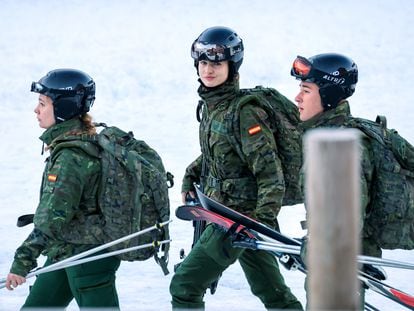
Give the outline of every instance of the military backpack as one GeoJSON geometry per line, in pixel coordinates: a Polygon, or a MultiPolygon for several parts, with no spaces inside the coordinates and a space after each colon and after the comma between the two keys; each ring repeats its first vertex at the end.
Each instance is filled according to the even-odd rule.
{"type": "Polygon", "coordinates": [[[345,126],[359,129],[370,138],[371,144],[373,150],[375,171],[371,188],[371,204],[366,216],[365,225],[380,247],[386,249],[414,249],[414,148],[409,142],[399,135],[396,130],[387,128],[385,116],[378,116],[375,122],[369,120],[358,118],[351,118],[345,122],[345,126]]]}
{"type": "MultiPolygon", "coordinates": [[[[149,227],[155,224],[167,221],[170,217],[168,190],[173,184],[173,176],[165,171],[163,163],[158,153],[143,141],[135,139],[132,132],[127,133],[114,126],[108,127],[104,124],[97,124],[105,127],[95,138],[101,149],[100,155],[102,174],[98,202],[105,221],[103,228],[106,243],[149,227]]],[[[168,227],[164,227],[162,232],[156,230],[113,246],[112,250],[122,249],[162,240],[169,239],[168,227]]],[[[118,255],[119,259],[128,261],[145,260],[155,255],[157,251],[153,248],[146,248],[139,250],[125,253],[118,255]]],[[[162,259],[168,258],[166,253],[162,259]]],[[[168,246],[164,250],[167,254],[168,246]]]]}
{"type": "MultiPolygon", "coordinates": [[[[158,153],[143,141],[135,139],[132,132],[127,133],[114,126],[108,128],[103,122],[95,125],[105,127],[101,132],[95,135],[77,135],[70,134],[54,141],[54,150],[61,148],[81,148],[83,140],[99,145],[99,157],[101,164],[101,176],[97,201],[101,214],[101,218],[99,222],[102,227],[102,232],[96,237],[100,243],[107,243],[163,222],[169,220],[170,214],[168,188],[173,186],[173,177],[171,173],[165,171],[163,163],[158,153]]],[[[162,244],[164,255],[159,259],[157,247],[150,247],[123,253],[116,255],[119,259],[128,261],[145,260],[153,256],[163,269],[164,273],[168,274],[167,264],[169,244],[162,244]]],[[[155,230],[117,244],[107,249],[113,251],[169,239],[168,224],[159,230],[155,230]]],[[[33,222],[33,214],[19,216],[17,225],[21,227],[33,222]]],[[[90,155],[96,158],[96,153],[90,155]]],[[[92,225],[96,225],[95,221],[92,225]]]]}
{"type": "Polygon", "coordinates": [[[297,127],[300,121],[297,106],[276,90],[272,88],[268,88],[260,86],[254,88],[240,89],[241,96],[238,95],[236,104],[231,105],[227,119],[227,127],[233,129],[234,136],[229,136],[230,142],[240,157],[244,159],[243,153],[241,149],[241,140],[239,136],[240,120],[239,121],[240,110],[245,104],[253,102],[266,111],[269,116],[272,129],[277,147],[277,152],[281,160],[284,177],[285,187],[285,194],[283,200],[283,205],[292,205],[304,202],[301,187],[299,181],[300,171],[302,164],[302,135],[301,130],[297,127]]]}

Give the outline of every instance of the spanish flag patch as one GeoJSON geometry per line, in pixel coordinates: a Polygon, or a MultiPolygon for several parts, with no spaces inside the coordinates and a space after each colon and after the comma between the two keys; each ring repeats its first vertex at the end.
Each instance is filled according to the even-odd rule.
{"type": "Polygon", "coordinates": [[[49,182],[56,182],[57,178],[57,175],[55,174],[48,174],[47,178],[49,182]]]}
{"type": "Polygon", "coordinates": [[[256,125],[248,129],[248,133],[251,135],[257,134],[258,133],[262,131],[260,130],[262,130],[260,125],[256,125]]]}

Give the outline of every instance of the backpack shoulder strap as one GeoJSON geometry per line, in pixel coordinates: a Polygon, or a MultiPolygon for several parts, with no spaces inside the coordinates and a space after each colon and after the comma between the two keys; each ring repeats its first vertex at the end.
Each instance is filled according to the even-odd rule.
{"type": "Polygon", "coordinates": [[[387,121],[385,116],[381,115],[377,115],[375,122],[381,125],[382,128],[386,129],[387,127],[387,121]]]}
{"type": "Polygon", "coordinates": [[[247,90],[241,90],[242,94],[239,96],[237,96],[229,106],[227,113],[225,117],[225,122],[227,130],[227,136],[228,140],[235,151],[242,161],[246,162],[246,158],[243,152],[241,147],[240,126],[240,117],[239,119],[240,112],[243,106],[249,103],[255,102],[260,104],[259,97],[243,92],[247,90]]]}
{"type": "Polygon", "coordinates": [[[386,146],[385,136],[386,128],[382,125],[387,123],[385,117],[382,116],[379,120],[378,117],[376,122],[367,119],[350,117],[344,123],[345,127],[355,128],[361,130],[364,134],[370,138],[375,140],[382,145],[386,146]],[[381,123],[377,122],[378,121],[386,123],[381,123]]]}
{"type": "Polygon", "coordinates": [[[51,154],[52,159],[57,155],[60,150],[67,148],[75,148],[81,150],[85,153],[92,157],[99,158],[99,149],[97,141],[97,135],[81,134],[83,135],[75,135],[65,136],[54,141],[51,145],[52,149],[51,154]]]}
{"type": "Polygon", "coordinates": [[[299,112],[297,106],[290,100],[275,89],[268,87],[264,87],[259,85],[254,88],[246,89],[247,92],[260,98],[259,102],[269,115],[276,120],[282,118],[287,121],[287,123],[291,124],[296,127],[299,125],[300,121],[299,112]]]}
{"type": "Polygon", "coordinates": [[[390,150],[396,158],[401,167],[401,172],[406,175],[414,177],[414,147],[409,142],[399,135],[396,130],[386,128],[387,122],[385,116],[377,116],[376,121],[374,122],[366,119],[358,118],[350,118],[345,124],[345,126],[356,128],[360,130],[371,139],[383,146],[385,148],[390,150]]]}
{"type": "Polygon", "coordinates": [[[253,103],[264,110],[268,115],[270,119],[275,121],[270,122],[271,130],[276,133],[278,131],[276,122],[282,118],[289,120],[283,123],[286,125],[291,124],[296,128],[300,121],[298,111],[295,105],[276,90],[272,88],[264,87],[259,85],[253,88],[240,89],[240,94],[229,107],[228,114],[226,118],[227,120],[228,128],[232,130],[227,132],[229,133],[228,137],[230,142],[241,159],[246,160],[241,150],[241,140],[239,136],[240,121],[239,118],[240,112],[243,106],[249,103],[253,103]],[[272,105],[271,102],[277,99],[277,105],[272,105]]]}

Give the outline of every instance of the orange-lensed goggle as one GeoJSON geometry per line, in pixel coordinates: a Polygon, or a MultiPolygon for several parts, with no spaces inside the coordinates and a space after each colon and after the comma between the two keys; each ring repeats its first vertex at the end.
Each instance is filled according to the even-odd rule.
{"type": "Polygon", "coordinates": [[[291,71],[291,75],[297,78],[304,79],[308,79],[309,75],[312,70],[312,63],[304,57],[300,56],[297,56],[293,63],[291,71]]]}

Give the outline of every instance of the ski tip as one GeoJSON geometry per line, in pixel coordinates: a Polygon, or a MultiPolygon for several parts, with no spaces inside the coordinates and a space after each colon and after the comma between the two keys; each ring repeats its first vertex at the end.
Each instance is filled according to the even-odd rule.
{"type": "Polygon", "coordinates": [[[190,205],[184,205],[177,207],[175,213],[176,217],[182,220],[188,221],[200,218],[200,216],[194,206],[190,205]]]}

